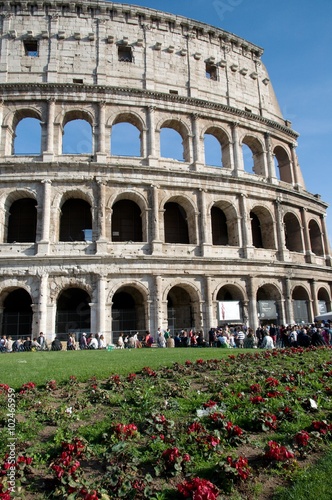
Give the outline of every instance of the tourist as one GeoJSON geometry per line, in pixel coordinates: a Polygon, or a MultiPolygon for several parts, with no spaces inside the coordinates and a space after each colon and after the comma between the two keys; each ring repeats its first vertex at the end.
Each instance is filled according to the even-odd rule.
{"type": "Polygon", "coordinates": [[[87,349],[87,343],[86,334],[87,333],[83,332],[80,337],[79,342],[79,347],[82,351],[83,350],[87,349]]]}
{"type": "Polygon", "coordinates": [[[74,336],[71,334],[69,334],[67,342],[67,350],[75,350],[76,348],[74,336]]]}
{"type": "Polygon", "coordinates": [[[269,334],[268,330],[266,330],[266,332],[261,344],[260,347],[264,349],[272,349],[275,347],[273,341],[272,337],[269,334]]]}
{"type": "Polygon", "coordinates": [[[104,335],[101,334],[99,337],[98,344],[98,348],[101,349],[106,349],[106,343],[104,339],[104,335]]]}
{"type": "Polygon", "coordinates": [[[38,342],[40,346],[40,350],[47,350],[47,346],[45,337],[44,336],[43,332],[40,332],[37,341],[38,342]]]}
{"type": "Polygon", "coordinates": [[[124,349],[124,346],[123,333],[120,333],[120,334],[117,341],[117,347],[120,349],[124,349]]]}
{"type": "Polygon", "coordinates": [[[41,346],[37,340],[36,336],[35,339],[34,337],[31,344],[31,348],[32,350],[36,350],[40,351],[41,350],[41,346]]]}
{"type": "Polygon", "coordinates": [[[89,344],[89,349],[95,350],[93,349],[98,349],[98,334],[95,334],[95,335],[91,337],[91,340],[89,344]]]}
{"type": "Polygon", "coordinates": [[[62,350],[62,344],[58,338],[59,337],[55,337],[53,341],[52,340],[51,349],[53,351],[57,351],[62,350]]]}

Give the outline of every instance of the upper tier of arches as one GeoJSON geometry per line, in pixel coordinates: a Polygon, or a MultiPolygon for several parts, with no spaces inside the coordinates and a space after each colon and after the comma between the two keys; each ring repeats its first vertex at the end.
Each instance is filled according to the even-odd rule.
{"type": "Polygon", "coordinates": [[[52,101],[47,108],[25,107],[5,110],[2,127],[1,154],[7,156],[50,155],[64,160],[68,155],[81,155],[132,158],[149,160],[154,158],[218,168],[236,175],[245,172],[275,182],[279,180],[292,185],[304,185],[296,155],[294,142],[263,130],[248,129],[248,125],[243,125],[220,119],[214,120],[194,117],[184,113],[176,113],[172,117],[169,112],[149,108],[138,110],[99,106],[86,106],[86,108],[62,107],[61,112],[56,113],[55,105],[52,101]]]}

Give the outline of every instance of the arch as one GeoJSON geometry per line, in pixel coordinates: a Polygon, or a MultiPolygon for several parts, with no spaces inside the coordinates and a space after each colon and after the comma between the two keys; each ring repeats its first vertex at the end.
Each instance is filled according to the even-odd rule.
{"type": "Polygon", "coordinates": [[[251,209],[250,216],[251,220],[252,242],[253,246],[257,248],[274,249],[276,248],[275,243],[274,226],[274,222],[271,213],[265,207],[257,206],[251,209]]]}
{"type": "Polygon", "coordinates": [[[301,234],[301,228],[300,223],[297,217],[293,213],[289,212],[285,214],[283,221],[284,222],[285,242],[286,248],[290,251],[303,253],[303,246],[301,234]]]}
{"type": "Polygon", "coordinates": [[[55,331],[63,341],[66,337],[65,336],[70,332],[90,332],[91,326],[91,316],[90,307],[91,299],[87,291],[79,287],[72,285],[73,286],[67,287],[60,292],[57,299],[56,312],[56,320],[55,331]]]}
{"type": "Polygon", "coordinates": [[[204,140],[205,162],[206,165],[219,166],[225,168],[230,169],[232,165],[231,156],[231,146],[229,138],[225,131],[218,127],[213,126],[209,126],[204,133],[204,140]]]}
{"type": "Polygon", "coordinates": [[[32,332],[32,321],[33,317],[32,306],[32,300],[30,294],[23,288],[12,287],[2,292],[2,299],[3,309],[1,325],[1,335],[10,335],[15,338],[31,336],[32,332]]]}
{"type": "Polygon", "coordinates": [[[160,131],[160,157],[169,158],[179,161],[190,162],[189,139],[189,132],[187,126],[182,121],[174,119],[169,119],[162,122],[160,126],[156,129],[160,131]]]}
{"type": "Polygon", "coordinates": [[[71,197],[65,201],[61,207],[60,225],[59,232],[59,241],[69,242],[78,241],[86,241],[87,239],[91,240],[92,234],[92,222],[91,205],[86,200],[71,197]]]}
{"type": "Polygon", "coordinates": [[[187,219],[187,214],[184,208],[180,204],[173,201],[170,201],[165,204],[164,209],[164,231],[165,243],[172,243],[189,244],[189,233],[187,219]]]}
{"type": "Polygon", "coordinates": [[[111,135],[111,142],[110,147],[111,155],[115,156],[119,156],[142,157],[142,151],[141,134],[139,129],[134,125],[130,123],[126,122],[122,122],[113,125],[111,135]]]}
{"type": "Polygon", "coordinates": [[[281,181],[286,182],[291,184],[293,183],[291,162],[288,154],[284,148],[280,146],[276,146],[273,151],[275,161],[276,169],[276,175],[281,181]]]}
{"type": "Polygon", "coordinates": [[[37,203],[35,199],[31,197],[23,197],[13,201],[8,209],[7,232],[6,242],[11,243],[15,242],[22,243],[31,243],[36,241],[37,217],[37,203]]]}
{"type": "Polygon", "coordinates": [[[197,330],[201,327],[200,322],[199,299],[197,293],[192,286],[182,282],[180,282],[168,288],[166,302],[167,300],[167,309],[168,327],[173,334],[176,330],[196,328],[197,330]]]}
{"type": "Polygon", "coordinates": [[[112,206],[112,220],[111,224],[112,230],[112,242],[119,242],[128,241],[137,242],[143,242],[142,227],[142,215],[141,210],[137,203],[129,199],[120,199],[112,206]]]}
{"type": "Polygon", "coordinates": [[[282,294],[276,285],[272,283],[266,283],[258,288],[256,293],[257,309],[260,324],[270,323],[272,322],[277,324],[280,317],[281,305],[282,294]]]}
{"type": "Polygon", "coordinates": [[[112,329],[114,336],[112,341],[115,341],[120,332],[129,333],[129,332],[144,331],[147,329],[147,298],[145,293],[144,295],[142,288],[130,283],[128,283],[119,287],[114,293],[112,301],[112,329]]]}
{"type": "Polygon", "coordinates": [[[295,323],[301,324],[303,322],[308,324],[310,320],[309,315],[309,293],[304,286],[299,285],[295,286],[292,292],[293,310],[294,317],[295,323]]]}
{"type": "Polygon", "coordinates": [[[15,127],[14,137],[12,149],[12,155],[40,155],[42,147],[42,131],[41,127],[42,123],[39,115],[35,116],[27,116],[20,118],[15,127]]]}
{"type": "Polygon", "coordinates": [[[225,246],[229,244],[229,239],[227,221],[226,216],[223,210],[216,206],[211,207],[211,215],[212,237],[212,245],[221,245],[225,246]]]}
{"type": "Polygon", "coordinates": [[[242,145],[243,159],[244,170],[248,173],[253,173],[261,176],[266,177],[266,172],[264,156],[264,150],[263,146],[260,141],[256,138],[252,136],[247,135],[243,137],[241,145],[242,145]],[[248,151],[247,153],[245,146],[249,149],[251,158],[251,163],[248,162],[249,158],[248,151]]]}
{"type": "Polygon", "coordinates": [[[322,241],[322,236],[320,228],[316,220],[312,219],[311,219],[308,225],[309,229],[310,242],[311,248],[312,253],[313,253],[318,256],[324,256],[323,246],[322,241]]]}
{"type": "Polygon", "coordinates": [[[245,317],[244,304],[245,296],[244,292],[240,287],[235,284],[228,283],[228,284],[222,286],[217,292],[216,298],[217,304],[217,314],[219,321],[224,322],[243,322],[245,317]],[[230,304],[225,304],[226,301],[230,304]]]}
{"type": "Polygon", "coordinates": [[[222,201],[216,201],[211,208],[211,218],[212,240],[212,245],[220,245],[239,246],[238,216],[235,207],[229,202],[224,200],[222,201]]]}
{"type": "Polygon", "coordinates": [[[319,314],[322,314],[328,312],[332,310],[331,300],[330,293],[328,290],[323,287],[321,287],[317,292],[317,297],[319,308],[319,314]]]}
{"type": "Polygon", "coordinates": [[[56,119],[56,124],[61,116],[62,120],[60,120],[62,131],[62,154],[91,154],[93,151],[93,127],[94,119],[92,113],[84,109],[73,109],[68,111],[63,115],[63,119],[61,115],[56,119]]]}

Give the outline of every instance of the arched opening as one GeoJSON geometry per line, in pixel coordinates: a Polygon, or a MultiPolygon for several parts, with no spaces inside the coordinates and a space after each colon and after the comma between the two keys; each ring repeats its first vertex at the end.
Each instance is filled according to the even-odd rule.
{"type": "Polygon", "coordinates": [[[245,136],[242,142],[242,146],[243,162],[244,170],[248,173],[253,173],[262,176],[266,176],[265,170],[264,159],[264,154],[262,146],[258,140],[255,137],[245,136]]]}
{"type": "Polygon", "coordinates": [[[214,205],[211,209],[211,213],[212,235],[212,245],[223,245],[225,246],[229,244],[228,232],[227,221],[225,213],[219,208],[214,205]]]}
{"type": "Polygon", "coordinates": [[[243,301],[243,292],[234,285],[225,285],[218,291],[217,298],[217,315],[219,323],[242,323],[248,318],[244,318],[243,301]]]}
{"type": "Polygon", "coordinates": [[[90,306],[91,300],[89,294],[85,291],[79,288],[73,288],[68,288],[62,291],[59,296],[57,301],[56,324],[55,330],[61,340],[65,340],[67,334],[71,332],[77,333],[82,332],[90,332],[90,306]]]}
{"type": "Polygon", "coordinates": [[[14,141],[13,146],[13,155],[39,155],[41,152],[41,122],[39,119],[31,117],[25,117],[20,120],[17,125],[15,129],[14,141]]]}
{"type": "Polygon", "coordinates": [[[171,202],[165,203],[164,210],[165,208],[164,218],[165,243],[172,243],[189,244],[189,236],[187,219],[187,215],[183,207],[177,203],[171,202]]]}
{"type": "Polygon", "coordinates": [[[309,232],[310,238],[311,250],[315,255],[322,256],[324,255],[322,241],[322,235],[319,227],[316,221],[312,219],[309,223],[309,232]]]}
{"type": "Polygon", "coordinates": [[[309,323],[309,297],[307,292],[304,288],[300,286],[296,286],[293,291],[292,295],[293,307],[294,318],[295,322],[299,324],[304,323],[309,323]]]}
{"type": "Polygon", "coordinates": [[[276,171],[276,175],[279,180],[292,184],[293,180],[292,178],[291,163],[289,159],[288,155],[284,149],[280,146],[276,146],[273,152],[275,161],[276,171]]]}
{"type": "Polygon", "coordinates": [[[284,221],[285,243],[286,247],[289,251],[296,252],[303,252],[303,248],[301,234],[301,228],[298,220],[295,215],[291,213],[287,213],[284,217],[284,221]]]}
{"type": "Polygon", "coordinates": [[[130,123],[126,122],[119,123],[113,124],[112,128],[111,139],[111,154],[114,156],[120,156],[141,157],[141,137],[140,130],[134,125],[130,123]]]}
{"type": "Polygon", "coordinates": [[[36,210],[37,203],[35,199],[29,198],[25,198],[14,201],[9,210],[7,239],[7,243],[20,242],[20,243],[35,242],[36,240],[37,214],[37,208],[36,210]]]}
{"type": "Polygon", "coordinates": [[[274,223],[271,215],[267,209],[263,207],[257,206],[250,212],[252,235],[252,243],[254,247],[258,248],[271,249],[275,249],[274,223]]]}
{"type": "Polygon", "coordinates": [[[129,241],[136,242],[143,242],[142,231],[142,224],[141,211],[138,205],[134,202],[130,200],[125,199],[117,202],[113,205],[112,222],[112,241],[117,242],[129,241]]]}
{"type": "Polygon", "coordinates": [[[10,335],[14,338],[31,336],[32,328],[32,319],[33,315],[31,305],[32,307],[32,301],[28,292],[20,288],[14,290],[9,293],[4,300],[1,327],[1,334],[9,336],[10,335]]]}
{"type": "Polygon", "coordinates": [[[250,212],[251,225],[252,237],[252,242],[254,247],[259,248],[264,248],[263,245],[263,241],[261,228],[260,221],[258,217],[254,212],[250,212]]]}
{"type": "Polygon", "coordinates": [[[61,210],[60,229],[60,233],[59,240],[64,242],[83,241],[91,239],[92,225],[92,221],[91,208],[89,203],[80,199],[67,199],[62,206],[61,210]],[[89,234],[90,238],[86,238],[87,234],[89,234]]]}
{"type": "Polygon", "coordinates": [[[260,287],[257,291],[256,297],[257,303],[257,310],[259,321],[261,325],[268,323],[279,324],[279,310],[281,297],[280,293],[274,285],[270,284],[267,284],[260,287]]]}
{"type": "Polygon", "coordinates": [[[93,149],[92,144],[92,129],[91,125],[87,120],[79,118],[73,119],[68,120],[64,127],[63,131],[62,152],[64,154],[70,154],[74,155],[83,154],[92,154],[93,149]]]}
{"type": "Polygon", "coordinates": [[[187,329],[191,329],[194,325],[193,309],[192,304],[191,298],[189,294],[183,287],[179,286],[174,286],[169,292],[167,298],[167,307],[168,327],[172,333],[178,330],[187,329]]]}
{"type": "Polygon", "coordinates": [[[319,314],[323,314],[332,310],[331,305],[331,300],[329,295],[326,289],[324,288],[320,288],[317,295],[319,308],[319,314]]]}
{"type": "Polygon", "coordinates": [[[168,127],[162,127],[160,131],[160,157],[167,158],[183,162],[184,160],[184,152],[183,141],[182,137],[179,132],[172,128],[168,127]]]}
{"type": "Polygon", "coordinates": [[[140,291],[133,287],[129,286],[123,286],[113,295],[112,316],[112,320],[113,342],[120,332],[128,333],[131,332],[142,332],[146,330],[145,311],[144,299],[140,291]]]}
{"type": "Polygon", "coordinates": [[[228,169],[232,168],[231,157],[231,147],[229,139],[226,133],[222,129],[213,126],[208,128],[205,133],[204,138],[205,164],[208,165],[222,167],[228,169]]]}
{"type": "Polygon", "coordinates": [[[222,148],[220,143],[218,139],[212,134],[206,133],[204,137],[205,164],[208,165],[222,167],[222,148]]]}

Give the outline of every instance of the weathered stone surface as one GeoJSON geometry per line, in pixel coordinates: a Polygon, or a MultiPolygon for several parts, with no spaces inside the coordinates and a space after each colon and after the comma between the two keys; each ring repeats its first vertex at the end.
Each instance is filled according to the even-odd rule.
{"type": "Polygon", "coordinates": [[[199,22],[153,10],[100,1],[65,2],[54,0],[33,5],[14,1],[2,3],[0,85],[2,98],[0,117],[2,124],[0,150],[0,301],[6,313],[6,298],[13,290],[22,288],[30,295],[33,314],[31,335],[45,330],[49,339],[58,331],[57,308],[59,298],[66,289],[83,289],[89,297],[89,318],[87,330],[103,332],[109,341],[115,328],[112,306],[115,294],[123,291],[132,297],[136,316],[134,329],[156,331],[158,327],[209,329],[218,323],[217,301],[240,301],[243,321],[255,329],[262,320],[289,324],[296,319],[296,301],[305,302],[309,322],[319,313],[320,302],[331,308],[332,269],[325,223],[326,204],[305,189],[295,151],[298,135],[282,116],[266,69],[261,61],[262,49],[234,35],[199,22]],[[91,207],[92,241],[60,241],[61,213],[64,203],[70,199],[84,200],[91,207]],[[36,200],[37,220],[35,242],[8,242],[9,213],[14,202],[26,198],[36,200]],[[112,227],[114,205],[121,200],[129,200],[139,207],[143,241],[117,241],[112,227]],[[27,117],[39,119],[41,126],[41,154],[36,156],[12,154],[17,124],[27,117]],[[114,156],[109,146],[113,127],[122,122],[134,125],[140,132],[140,157],[114,156]],[[91,154],[80,153],[80,143],[75,154],[62,154],[63,131],[66,123],[81,118],[92,126],[91,154]],[[165,211],[169,203],[177,204],[185,215],[188,232],[188,242],[172,243],[165,241],[165,211]],[[184,162],[161,157],[161,131],[170,127],[182,136],[184,162]],[[205,165],[204,134],[212,135],[219,141],[222,167],[205,165]],[[266,318],[257,315],[257,302],[266,300],[276,301],[278,317],[266,318]],[[212,208],[219,209],[217,217],[224,217],[223,241],[217,243],[212,208]],[[245,170],[242,145],[250,147],[253,158],[253,173],[245,170]]]}

